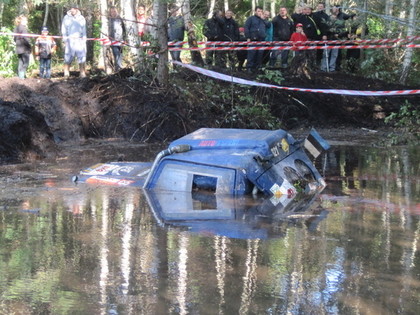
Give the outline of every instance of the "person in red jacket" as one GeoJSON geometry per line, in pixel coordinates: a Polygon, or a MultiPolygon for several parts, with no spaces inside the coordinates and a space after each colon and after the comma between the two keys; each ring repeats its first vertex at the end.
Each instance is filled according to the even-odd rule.
{"type": "MultiPolygon", "coordinates": [[[[308,41],[307,37],[304,32],[303,29],[303,25],[300,23],[299,22],[296,26],[296,32],[293,33],[290,40],[293,42],[308,41]]],[[[293,49],[296,50],[294,49],[298,46],[304,46],[298,43],[293,43],[293,49]]],[[[300,55],[298,54],[302,53],[302,50],[298,51],[295,52],[295,56],[300,55]]]]}

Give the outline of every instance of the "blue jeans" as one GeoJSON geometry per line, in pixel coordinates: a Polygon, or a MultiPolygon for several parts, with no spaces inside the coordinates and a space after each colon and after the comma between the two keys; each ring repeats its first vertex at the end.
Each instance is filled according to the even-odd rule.
{"type": "Polygon", "coordinates": [[[51,58],[40,58],[40,77],[43,78],[51,78],[51,58]]]}
{"type": "Polygon", "coordinates": [[[111,46],[111,47],[115,62],[115,70],[117,71],[121,69],[122,69],[122,47],[120,46],[111,46]]]}
{"type": "Polygon", "coordinates": [[[21,79],[25,78],[28,65],[29,65],[30,58],[30,54],[26,53],[21,53],[23,54],[18,54],[18,74],[21,79]]]}

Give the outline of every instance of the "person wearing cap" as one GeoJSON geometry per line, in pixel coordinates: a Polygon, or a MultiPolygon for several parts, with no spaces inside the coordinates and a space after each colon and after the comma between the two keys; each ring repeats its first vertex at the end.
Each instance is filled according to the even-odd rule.
{"type": "MultiPolygon", "coordinates": [[[[299,22],[296,26],[296,32],[294,32],[291,36],[290,41],[294,42],[293,43],[294,48],[297,44],[296,42],[303,42],[308,40],[303,30],[303,25],[300,23],[299,22]]],[[[300,54],[298,50],[296,54],[300,54]]]]}
{"type": "Polygon", "coordinates": [[[41,31],[41,35],[36,39],[35,46],[35,54],[40,63],[40,70],[39,75],[41,78],[45,78],[50,79],[51,77],[51,62],[52,54],[55,53],[56,47],[56,43],[53,37],[48,35],[49,31],[47,27],[44,26],[41,31]]]}
{"type": "Polygon", "coordinates": [[[80,73],[80,77],[85,77],[86,75],[85,69],[86,57],[86,42],[87,38],[86,31],[86,20],[82,15],[79,9],[78,5],[72,5],[70,9],[64,17],[62,23],[61,29],[64,42],[65,46],[64,65],[64,76],[69,78],[69,72],[70,66],[74,58],[76,56],[79,64],[80,73]]]}
{"type": "MultiPolygon", "coordinates": [[[[293,21],[288,15],[287,7],[281,7],[279,10],[279,14],[273,18],[272,22],[273,26],[273,41],[289,41],[295,29],[293,21]]],[[[278,56],[281,55],[281,68],[287,68],[288,60],[289,50],[274,50],[271,55],[270,62],[270,66],[275,66],[278,56]]]]}
{"type": "Polygon", "coordinates": [[[27,68],[29,64],[31,52],[31,48],[30,37],[27,36],[28,32],[27,26],[28,20],[26,16],[22,15],[16,17],[15,22],[16,28],[15,26],[14,32],[15,34],[14,39],[16,46],[16,53],[18,56],[18,78],[25,79],[26,75],[27,68]]]}

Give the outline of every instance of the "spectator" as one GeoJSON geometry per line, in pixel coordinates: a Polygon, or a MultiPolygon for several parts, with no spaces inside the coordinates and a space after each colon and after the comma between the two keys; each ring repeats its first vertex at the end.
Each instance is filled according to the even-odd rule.
{"type": "MultiPolygon", "coordinates": [[[[214,10],[211,18],[206,20],[203,27],[203,33],[206,38],[208,42],[217,41],[222,41],[224,36],[224,19],[220,10],[214,10]]],[[[222,67],[223,65],[222,56],[221,52],[213,50],[206,50],[206,63],[208,66],[212,66],[214,61],[217,67],[222,67]]],[[[206,47],[218,47],[215,45],[211,45],[211,44],[206,47]]]]}
{"type": "MultiPolygon", "coordinates": [[[[26,78],[26,73],[29,63],[30,59],[31,49],[30,38],[24,35],[15,35],[14,40],[16,44],[16,53],[18,56],[18,77],[22,79],[26,78]]],[[[19,34],[28,34],[27,23],[28,25],[28,21],[27,16],[21,15],[15,19],[15,26],[14,33],[19,34]]]]}
{"type": "Polygon", "coordinates": [[[316,19],[322,23],[327,23],[328,19],[329,21],[329,16],[325,11],[325,3],[321,2],[319,3],[318,3],[316,12],[313,13],[313,14],[316,18],[316,19]]]}
{"type": "MultiPolygon", "coordinates": [[[[227,10],[225,13],[223,27],[223,35],[222,40],[225,41],[230,41],[230,42],[239,40],[239,27],[237,23],[233,17],[233,11],[227,10]]],[[[221,51],[222,59],[222,66],[225,67],[226,65],[226,59],[228,59],[228,62],[231,69],[234,69],[236,61],[236,54],[232,51],[221,51]]]]}
{"type": "Polygon", "coordinates": [[[52,55],[56,50],[56,44],[54,39],[52,36],[48,36],[49,31],[47,27],[43,27],[41,31],[41,35],[36,39],[35,46],[35,54],[40,63],[40,77],[50,79],[51,77],[51,61],[52,55]]]}
{"type": "Polygon", "coordinates": [[[114,42],[111,46],[112,51],[114,58],[115,67],[115,71],[119,71],[122,67],[122,48],[123,50],[122,44],[124,40],[126,31],[124,23],[122,19],[119,15],[116,7],[112,6],[109,10],[109,24],[108,22],[110,40],[114,42]]]}
{"type": "MultiPolygon", "coordinates": [[[[302,13],[298,14],[296,13],[292,15],[292,18],[296,24],[300,23],[303,27],[303,31],[307,37],[309,41],[321,40],[323,35],[325,31],[325,27],[319,19],[319,17],[312,14],[312,8],[306,4],[302,6],[302,13]]],[[[307,52],[307,56],[309,64],[309,67],[314,68],[316,67],[316,52],[313,50],[307,52]]]]}
{"type": "MultiPolygon", "coordinates": [[[[333,6],[331,9],[331,15],[335,16],[337,20],[342,21],[338,23],[339,24],[341,29],[339,38],[337,39],[344,39],[347,37],[347,33],[345,31],[345,24],[343,21],[345,21],[353,17],[354,15],[344,14],[339,6],[333,6]]],[[[342,54],[342,50],[340,49],[339,48],[336,63],[336,70],[339,71],[341,67],[342,54]]]]}
{"type": "MultiPolygon", "coordinates": [[[[357,41],[361,40],[363,31],[363,24],[359,21],[357,16],[353,14],[350,29],[350,30],[348,34],[348,38],[351,40],[357,41]]],[[[361,54],[361,50],[359,49],[348,49],[346,54],[346,58],[349,70],[354,73],[357,69],[357,63],[360,58],[361,54]]],[[[365,30],[365,34],[368,34],[368,30],[366,28],[365,30]]],[[[354,43],[350,45],[356,45],[356,43],[354,43]]]]}
{"type": "Polygon", "coordinates": [[[319,20],[319,17],[312,14],[312,8],[306,4],[302,6],[302,13],[298,14],[299,13],[292,14],[292,18],[295,24],[300,23],[303,25],[303,30],[309,40],[320,40],[322,37],[321,24],[321,20],[319,20]]]}
{"type": "MultiPolygon", "coordinates": [[[[263,11],[262,7],[256,6],[254,15],[248,18],[245,23],[245,36],[248,41],[264,41],[267,34],[266,30],[270,27],[270,23],[263,19],[263,11]]],[[[263,55],[263,50],[248,50],[247,57],[247,70],[249,74],[261,68],[263,55]]]]}
{"type": "Polygon", "coordinates": [[[305,42],[309,39],[306,36],[304,31],[303,30],[303,26],[301,23],[297,23],[299,24],[296,24],[296,32],[294,32],[290,38],[290,42],[291,40],[293,43],[293,47],[302,46],[304,45],[296,42],[305,42]]]}
{"type": "Polygon", "coordinates": [[[158,38],[157,37],[157,29],[155,25],[154,25],[156,21],[154,19],[153,13],[153,9],[151,9],[149,17],[147,18],[144,31],[145,35],[149,35],[154,39],[158,38]]]}
{"type": "MultiPolygon", "coordinates": [[[[323,34],[325,34],[327,29],[327,25],[329,20],[329,16],[325,11],[325,3],[323,2],[319,2],[317,6],[317,11],[313,14],[318,22],[319,20],[321,24],[321,28],[323,29],[323,34]]],[[[319,49],[316,50],[317,58],[317,64],[320,64],[325,50],[319,49]]]]}
{"type": "MultiPolygon", "coordinates": [[[[184,19],[179,13],[179,7],[173,4],[170,11],[170,16],[168,19],[168,37],[169,41],[183,41],[185,28],[184,19]]],[[[171,51],[172,60],[182,62],[180,56],[182,51],[171,51]]],[[[181,48],[183,44],[178,44],[173,47],[177,48],[181,48]]]]}
{"type": "MultiPolygon", "coordinates": [[[[266,10],[263,13],[263,19],[269,23],[269,25],[267,29],[266,30],[266,36],[264,40],[267,42],[269,42],[273,41],[273,26],[271,21],[269,20],[271,15],[270,11],[266,10]]],[[[265,65],[269,62],[271,53],[271,50],[263,50],[263,57],[262,64],[265,65]]]]}
{"type": "Polygon", "coordinates": [[[86,76],[85,68],[86,56],[86,20],[82,15],[79,9],[78,5],[73,5],[64,17],[62,23],[61,29],[65,45],[64,66],[64,76],[69,78],[69,72],[70,66],[74,58],[77,57],[79,65],[80,75],[82,78],[86,76]]]}
{"type": "MultiPolygon", "coordinates": [[[[337,40],[342,39],[347,37],[347,33],[345,28],[345,24],[343,16],[340,16],[340,11],[337,7],[333,7],[331,15],[327,23],[328,28],[326,36],[326,39],[331,40],[337,40]]],[[[321,71],[328,72],[333,72],[337,70],[337,60],[339,53],[340,49],[326,49],[323,53],[323,57],[321,63],[321,71]]],[[[325,37],[322,38],[325,39],[325,37]]]]}
{"type": "MultiPolygon", "coordinates": [[[[238,65],[237,69],[239,70],[237,71],[242,71],[244,64],[247,58],[247,51],[245,50],[238,50],[237,53],[238,65]]],[[[239,41],[244,42],[246,41],[245,32],[245,31],[244,27],[240,27],[239,30],[239,41]]]]}
{"type": "Polygon", "coordinates": [[[137,14],[136,18],[137,18],[138,35],[141,37],[143,37],[145,33],[145,24],[147,20],[146,12],[146,8],[144,4],[139,4],[138,8],[137,9],[137,14]]]}
{"type": "MultiPolygon", "coordinates": [[[[288,16],[288,12],[286,7],[281,7],[278,15],[274,18],[272,22],[273,26],[273,41],[290,41],[291,36],[294,31],[294,24],[292,19],[288,16]]],[[[270,66],[275,66],[278,56],[281,55],[281,68],[287,68],[288,64],[288,60],[289,50],[284,50],[280,51],[276,50],[272,52],[270,60],[270,66]]]]}

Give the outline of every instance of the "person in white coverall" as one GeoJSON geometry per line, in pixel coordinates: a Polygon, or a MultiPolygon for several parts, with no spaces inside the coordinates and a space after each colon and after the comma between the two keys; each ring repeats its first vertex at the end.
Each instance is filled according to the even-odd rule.
{"type": "Polygon", "coordinates": [[[64,17],[62,23],[61,29],[65,45],[64,66],[64,76],[69,78],[69,73],[70,65],[76,56],[79,64],[80,73],[80,77],[85,77],[86,75],[85,69],[86,57],[86,20],[82,15],[77,5],[73,5],[64,17]]]}

